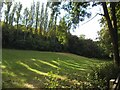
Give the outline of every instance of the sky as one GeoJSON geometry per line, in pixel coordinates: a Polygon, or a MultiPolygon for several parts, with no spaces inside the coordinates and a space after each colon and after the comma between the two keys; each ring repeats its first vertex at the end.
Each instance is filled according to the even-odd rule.
{"type": "Polygon", "coordinates": [[[91,18],[85,19],[85,21],[82,22],[80,22],[79,27],[77,27],[77,29],[73,31],[71,31],[73,35],[77,35],[77,36],[80,36],[81,34],[84,34],[86,38],[90,38],[90,39],[96,40],[97,37],[98,37],[98,34],[96,33],[101,30],[101,28],[99,23],[99,20],[101,19],[102,16],[98,15],[97,13],[100,13],[103,14],[103,10],[102,10],[102,7],[99,6],[99,7],[94,7],[90,10],[91,12],[92,13],[91,18]],[[96,17],[94,17],[95,15],[96,17]],[[97,14],[97,17],[96,14],[97,14]],[[93,17],[94,17],[94,18],[93,17]],[[93,19],[92,19],[93,18],[93,19]]]}
{"type": "MultiPolygon", "coordinates": [[[[100,27],[99,21],[98,21],[101,17],[102,16],[98,15],[94,18],[93,17],[98,13],[103,13],[103,11],[101,7],[100,6],[98,7],[92,7],[94,8],[89,7],[92,9],[89,9],[91,13],[92,13],[91,18],[87,18],[82,22],[80,22],[79,27],[78,27],[73,31],[72,29],[71,32],[74,36],[75,35],[80,36],[81,34],[85,35],[85,37],[93,40],[97,40],[96,39],[98,36],[97,32],[100,31],[101,28],[100,27]],[[92,18],[94,19],[91,19],[92,18]]],[[[27,7],[30,8],[31,4],[32,4],[33,0],[31,0],[27,1],[29,0],[14,0],[15,2],[19,2],[20,1],[22,3],[23,7],[23,9],[27,7]]],[[[48,0],[40,0],[41,1],[45,2],[48,0]]],[[[34,0],[34,1],[40,1],[38,0],[34,0]]]]}

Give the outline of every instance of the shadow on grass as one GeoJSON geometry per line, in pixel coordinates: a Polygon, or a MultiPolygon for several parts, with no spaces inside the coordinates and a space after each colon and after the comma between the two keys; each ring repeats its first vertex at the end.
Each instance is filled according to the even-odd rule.
{"type": "MultiPolygon", "coordinates": [[[[54,67],[55,69],[54,68],[55,71],[57,67],[58,69],[58,67],[52,64],[45,61],[33,59],[35,60],[35,62],[31,62],[31,63],[26,61],[18,60],[15,61],[17,62],[11,61],[13,62],[9,61],[4,60],[4,62],[3,60],[4,65],[2,65],[3,72],[2,70],[3,78],[3,88],[15,88],[19,87],[23,88],[25,87],[29,88],[29,87],[31,88],[38,87],[36,88],[40,87],[44,87],[45,78],[46,76],[49,77],[47,70],[48,71],[52,71],[54,67]]],[[[60,78],[62,80],[66,78],[66,77],[59,75],[54,74],[54,75],[56,78],[60,78]]]]}
{"type": "MultiPolygon", "coordinates": [[[[3,73],[2,71],[3,77],[3,87],[6,88],[43,88],[45,87],[44,84],[46,81],[45,82],[45,77],[49,77],[48,72],[52,71],[55,73],[53,73],[55,77],[61,80],[61,82],[65,80],[69,80],[70,84],[72,81],[76,81],[77,82],[84,79],[85,75],[86,75],[85,72],[90,71],[86,69],[88,69],[88,65],[86,65],[90,62],[79,63],[75,61],[72,62],[72,60],[62,60],[58,59],[52,60],[45,61],[47,60],[43,60],[32,58],[33,59],[17,60],[3,60],[3,73]],[[56,70],[59,69],[59,73],[58,74],[54,74],[58,71],[56,70]]],[[[63,84],[68,84],[68,82],[66,83],[63,82],[63,84]]]]}

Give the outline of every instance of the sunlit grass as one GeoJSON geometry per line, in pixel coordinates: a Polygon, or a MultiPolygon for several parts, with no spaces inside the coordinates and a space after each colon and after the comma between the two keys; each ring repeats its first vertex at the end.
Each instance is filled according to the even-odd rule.
{"type": "Polygon", "coordinates": [[[41,60],[37,60],[42,63],[50,66],[55,68],[59,68],[57,66],[47,62],[41,60]]]}
{"type": "Polygon", "coordinates": [[[2,64],[1,68],[4,70],[2,70],[3,80],[3,87],[11,88],[14,87],[23,88],[21,87],[34,88],[43,88],[44,86],[46,76],[47,77],[49,77],[48,72],[52,71],[54,76],[62,81],[63,80],[69,80],[70,84],[71,82],[75,82],[84,81],[85,79],[84,77],[91,71],[91,67],[94,67],[94,65],[98,65],[101,63],[108,62],[103,60],[91,59],[87,58],[72,54],[66,53],[47,52],[34,51],[16,50],[7,49],[3,49],[2,64]],[[57,73],[57,70],[59,70],[59,73],[57,73]]]}

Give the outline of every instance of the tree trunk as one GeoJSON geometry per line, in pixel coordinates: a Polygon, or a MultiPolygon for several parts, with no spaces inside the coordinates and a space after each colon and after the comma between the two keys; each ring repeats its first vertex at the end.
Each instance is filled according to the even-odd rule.
{"type": "Polygon", "coordinates": [[[119,65],[120,65],[119,55],[118,42],[118,36],[117,23],[117,19],[115,13],[116,13],[115,10],[116,3],[115,2],[111,2],[111,11],[113,23],[114,29],[114,40],[115,46],[114,44],[115,52],[114,51],[115,56],[114,59],[119,61],[115,62],[119,65]]]}
{"type": "Polygon", "coordinates": [[[102,2],[102,4],[104,12],[105,17],[107,21],[110,34],[110,35],[112,39],[113,48],[114,58],[114,62],[118,67],[120,64],[119,55],[118,42],[118,37],[117,26],[117,22],[115,12],[115,3],[113,2],[109,3],[111,4],[111,11],[112,21],[110,18],[107,7],[106,2],[102,2]],[[113,20],[113,25],[112,23],[113,20]]]}

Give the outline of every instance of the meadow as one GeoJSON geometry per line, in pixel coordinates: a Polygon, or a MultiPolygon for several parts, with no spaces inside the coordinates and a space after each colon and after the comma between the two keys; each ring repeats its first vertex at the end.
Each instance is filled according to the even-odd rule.
{"type": "Polygon", "coordinates": [[[2,80],[3,88],[37,88],[54,87],[58,87],[56,86],[63,88],[71,87],[76,85],[80,86],[80,82],[85,82],[87,76],[96,65],[100,65],[102,63],[108,62],[108,61],[84,57],[69,53],[51,52],[38,51],[26,50],[19,50],[7,49],[3,49],[2,54],[2,67],[1,65],[2,71],[2,80]]]}

